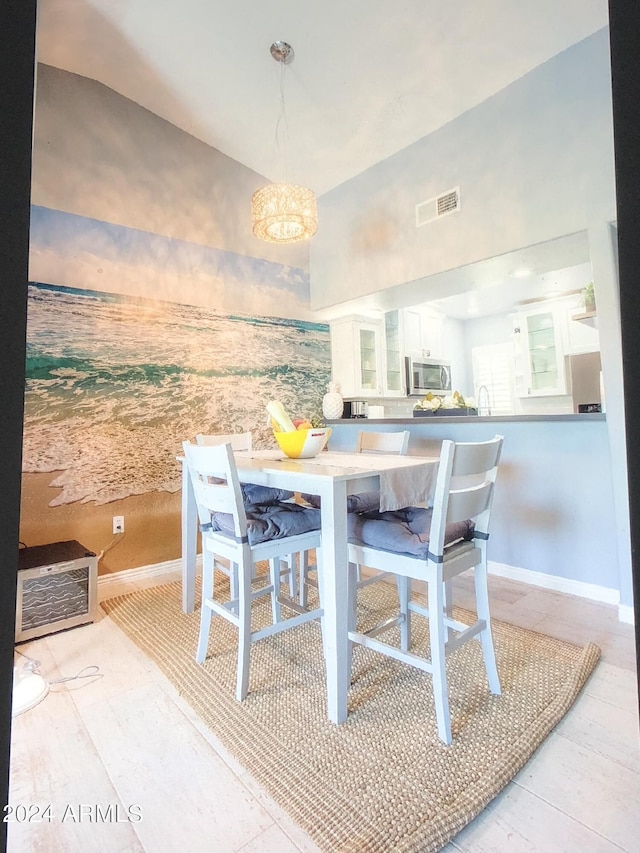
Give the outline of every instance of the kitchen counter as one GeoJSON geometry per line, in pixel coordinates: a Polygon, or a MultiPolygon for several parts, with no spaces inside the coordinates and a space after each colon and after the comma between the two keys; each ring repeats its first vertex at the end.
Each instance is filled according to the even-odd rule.
{"type": "Polygon", "coordinates": [[[452,416],[436,415],[420,417],[389,417],[381,419],[359,418],[329,420],[326,424],[365,425],[419,425],[423,426],[430,425],[458,423],[486,423],[547,422],[606,421],[606,413],[586,413],[584,414],[554,414],[493,416],[470,415],[452,416]]]}
{"type": "Polygon", "coordinates": [[[608,425],[605,413],[556,415],[403,417],[378,419],[343,419],[330,422],[332,433],[328,443],[332,450],[354,451],[358,431],[388,431],[410,430],[409,455],[438,456],[443,439],[462,442],[487,440],[498,434],[505,436],[498,476],[491,524],[490,571],[528,582],[613,603],[619,600],[619,568],[611,539],[617,525],[611,468],[608,425]]]}

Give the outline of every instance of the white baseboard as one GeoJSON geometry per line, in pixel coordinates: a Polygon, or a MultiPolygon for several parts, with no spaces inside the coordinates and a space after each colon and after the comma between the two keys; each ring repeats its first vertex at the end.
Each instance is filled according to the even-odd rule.
{"type": "Polygon", "coordinates": [[[635,624],[635,619],[634,606],[626,605],[618,604],[618,617],[619,621],[625,623],[633,625],[635,624]]]}
{"type": "MultiPolygon", "coordinates": [[[[490,574],[536,586],[582,597],[599,602],[618,606],[618,621],[634,625],[634,610],[632,606],[619,604],[619,590],[516,567],[505,564],[489,561],[488,568],[490,574]]],[[[98,602],[139,589],[170,583],[181,579],[181,559],[170,561],[122,571],[98,577],[97,590],[98,602]]],[[[196,557],[196,570],[201,568],[201,554],[196,557]]]]}
{"type": "Polygon", "coordinates": [[[488,573],[536,586],[578,596],[606,604],[619,605],[619,590],[535,571],[515,567],[505,564],[488,561],[488,573]]]}
{"type": "MultiPolygon", "coordinates": [[[[129,593],[137,589],[147,588],[181,580],[181,559],[164,562],[99,576],[97,583],[97,594],[98,602],[120,595],[129,593]]],[[[201,554],[196,557],[196,566],[198,570],[201,565],[201,554]]]]}

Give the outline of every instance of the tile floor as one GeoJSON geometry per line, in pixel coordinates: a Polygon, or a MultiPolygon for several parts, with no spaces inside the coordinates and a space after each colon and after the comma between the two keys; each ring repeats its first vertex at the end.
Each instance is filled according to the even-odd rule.
{"type": "MultiPolygon", "coordinates": [[[[8,824],[9,852],[84,853],[117,851],[155,853],[215,851],[222,853],[311,853],[318,849],[221,746],[162,675],[105,615],[93,624],[20,645],[18,650],[40,662],[40,671],[48,682],[76,675],[85,667],[98,666],[102,675],[52,684],[47,698],[13,720],[10,804],[41,808],[8,824]]],[[[640,850],[640,742],[633,628],[618,621],[616,608],[492,576],[490,584],[494,617],[577,642],[593,641],[602,646],[602,660],[573,708],[523,769],[501,794],[445,848],[445,853],[538,853],[628,851],[640,850]]],[[[457,581],[455,600],[465,607],[471,583],[463,577],[457,581]]],[[[16,654],[18,667],[27,660],[16,654]]]]}

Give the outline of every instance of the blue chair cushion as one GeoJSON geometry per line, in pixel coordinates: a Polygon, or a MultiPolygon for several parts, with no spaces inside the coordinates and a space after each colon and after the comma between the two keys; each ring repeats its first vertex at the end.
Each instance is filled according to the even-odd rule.
{"type": "MultiPolygon", "coordinates": [[[[347,511],[350,513],[360,513],[380,510],[380,492],[377,490],[347,496],[347,511]]],[[[320,508],[321,504],[321,498],[317,495],[301,494],[302,499],[316,508],[320,508]]]]}
{"type": "Polygon", "coordinates": [[[241,483],[241,489],[244,505],[255,504],[269,505],[288,500],[293,497],[294,492],[256,484],[247,484],[241,483]]]}
{"type": "MultiPolygon", "coordinates": [[[[348,536],[350,540],[355,540],[374,547],[405,554],[426,560],[429,547],[429,537],[432,512],[432,508],[408,507],[396,511],[382,512],[368,512],[348,515],[348,536]]],[[[470,520],[448,524],[445,533],[445,545],[451,545],[456,542],[473,539],[474,523],[470,520]]]]}
{"type": "MultiPolygon", "coordinates": [[[[268,505],[260,504],[249,504],[245,506],[245,510],[247,518],[247,529],[250,546],[274,539],[279,539],[321,529],[320,510],[302,506],[296,503],[280,502],[268,505]]],[[[212,529],[225,535],[234,536],[233,515],[225,513],[212,513],[212,529]]]]}

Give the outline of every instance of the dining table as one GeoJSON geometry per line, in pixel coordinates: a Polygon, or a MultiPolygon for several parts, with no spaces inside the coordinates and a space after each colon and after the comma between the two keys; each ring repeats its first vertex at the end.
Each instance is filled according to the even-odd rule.
{"type": "MultiPolygon", "coordinates": [[[[256,484],[320,497],[322,549],[322,565],[319,573],[320,593],[324,613],[322,626],[326,673],[328,719],[334,723],[346,721],[350,668],[348,634],[348,573],[347,500],[349,496],[380,490],[380,510],[391,510],[431,500],[439,458],[379,453],[353,453],[325,450],[309,460],[284,457],[281,450],[234,451],[239,482],[256,484]]],[[[185,458],[181,456],[177,459],[182,463],[182,606],[185,613],[194,611],[198,517],[195,497],[185,458]]]]}

